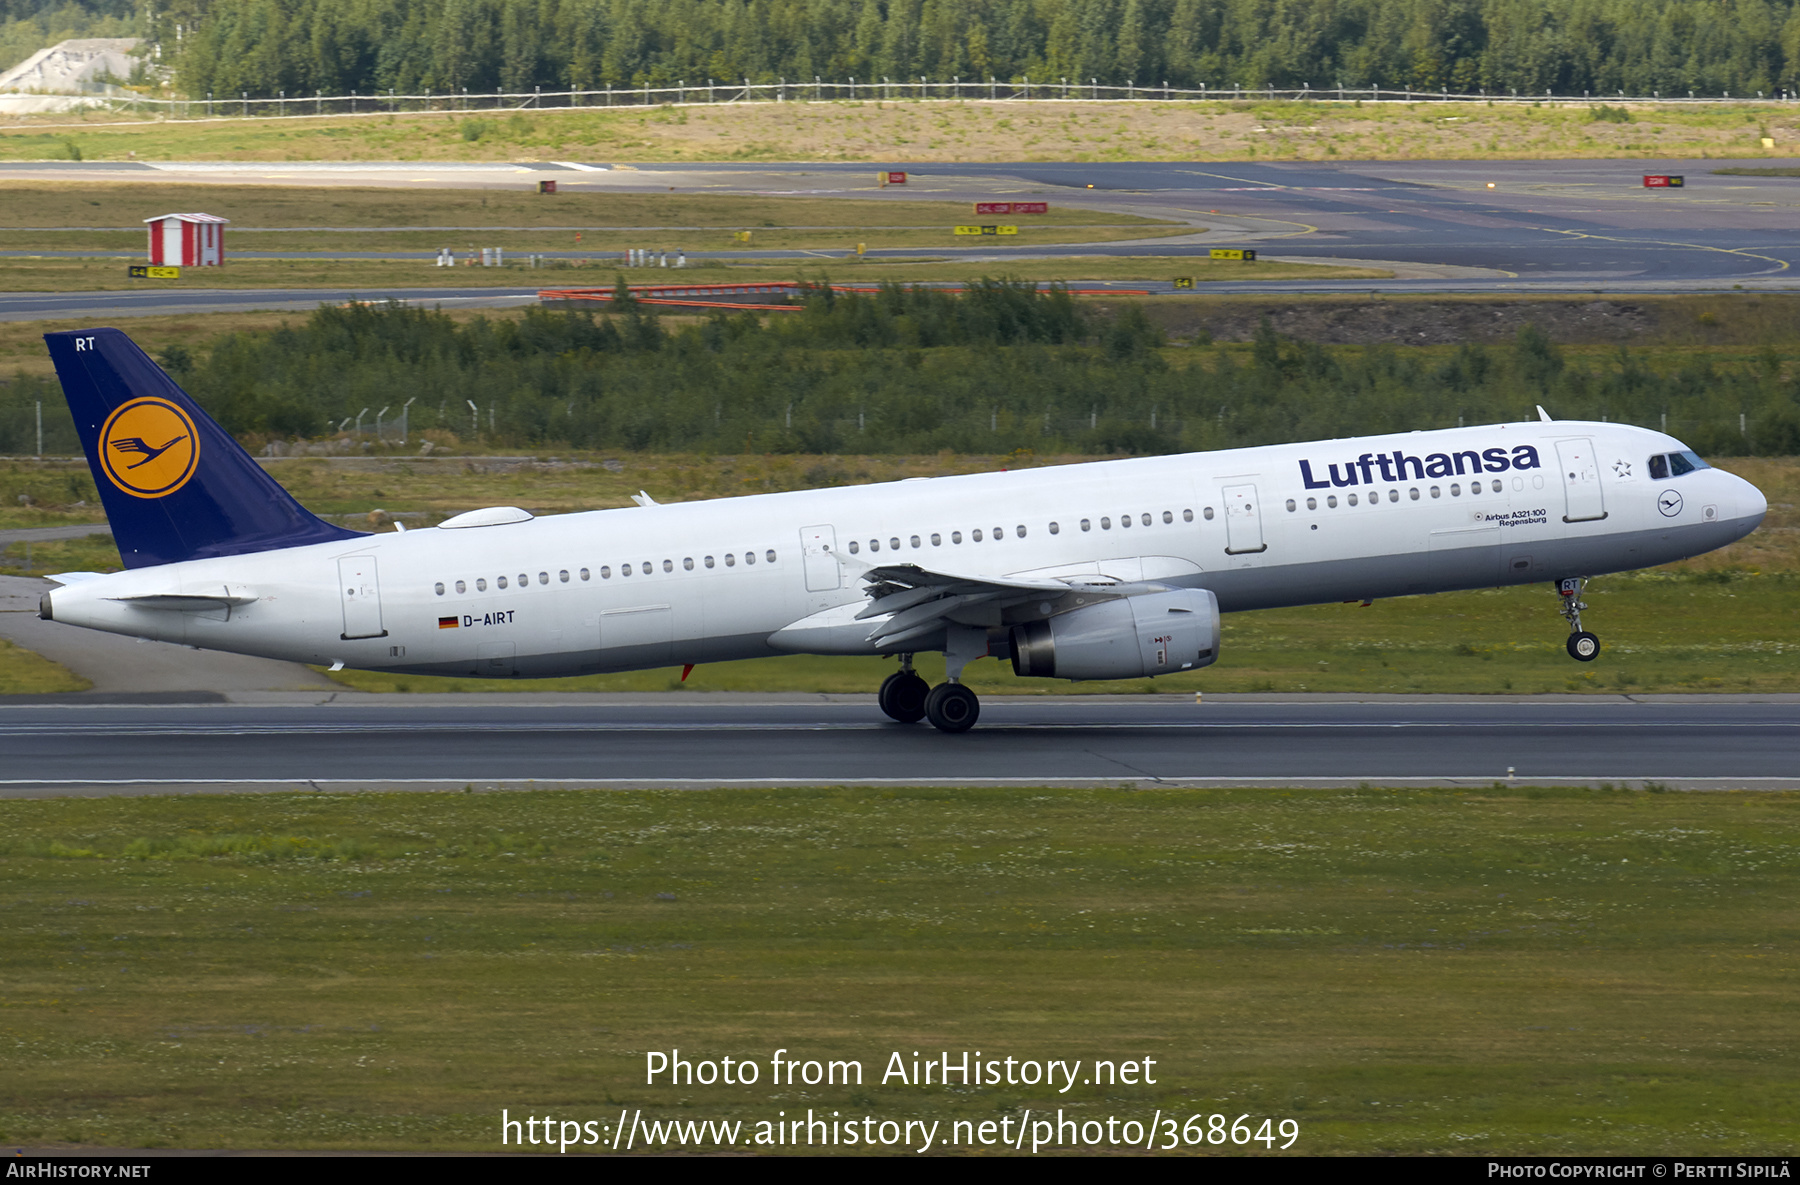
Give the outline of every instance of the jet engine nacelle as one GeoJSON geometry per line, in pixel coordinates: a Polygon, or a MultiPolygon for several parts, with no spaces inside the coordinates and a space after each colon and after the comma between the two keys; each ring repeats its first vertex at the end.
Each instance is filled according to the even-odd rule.
{"type": "Polygon", "coordinates": [[[1211,665],[1217,658],[1220,640],[1220,619],[1216,596],[1203,589],[1143,594],[1104,602],[1058,616],[1013,627],[1011,634],[1012,661],[1017,675],[1064,678],[1074,680],[1134,678],[1172,673],[1211,665]]]}

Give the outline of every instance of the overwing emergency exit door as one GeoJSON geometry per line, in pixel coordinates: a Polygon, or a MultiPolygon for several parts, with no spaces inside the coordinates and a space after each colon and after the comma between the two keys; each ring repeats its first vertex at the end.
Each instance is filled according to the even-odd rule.
{"type": "Polygon", "coordinates": [[[358,556],[340,559],[338,563],[343,616],[343,640],[387,636],[383,628],[376,559],[372,556],[358,556]]]}
{"type": "Polygon", "coordinates": [[[835,531],[832,525],[816,525],[801,528],[801,541],[806,584],[809,592],[821,592],[837,590],[841,586],[842,572],[835,555],[835,531]]]}

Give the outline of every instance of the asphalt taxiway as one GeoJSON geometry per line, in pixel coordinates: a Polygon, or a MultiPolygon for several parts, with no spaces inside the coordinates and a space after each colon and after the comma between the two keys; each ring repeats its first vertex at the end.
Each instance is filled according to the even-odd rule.
{"type": "MultiPolygon", "coordinates": [[[[1253,247],[1266,259],[1387,268],[1393,279],[1237,281],[1205,284],[1207,293],[1671,293],[1730,290],[1800,290],[1800,177],[1726,175],[1730,161],[1567,161],[947,163],[610,165],[606,163],[457,164],[0,162],[0,179],[44,178],[209,184],[498,188],[530,186],[551,173],[567,192],[747,194],[836,198],[871,203],[873,224],[883,201],[928,199],[945,201],[1046,200],[1055,205],[1167,219],[1194,227],[1192,234],[1118,242],[1007,247],[993,241],[947,242],[927,253],[1000,270],[1010,261],[1078,256],[1192,258],[1222,247],[1253,247]],[[1644,188],[1644,174],[1682,175],[1682,188],[1644,188]],[[880,188],[874,174],[881,169],[906,170],[906,186],[880,188]]],[[[330,300],[387,298],[498,307],[531,301],[536,287],[295,291],[242,289],[69,294],[13,293],[0,297],[0,319],[136,315],[235,308],[304,308],[330,300]]],[[[690,259],[787,260],[823,265],[852,253],[845,249],[688,251],[690,259]]],[[[432,252],[289,252],[307,257],[414,258],[427,267],[432,252]]],[[[1757,169],[1800,168],[1800,160],[1757,160],[1757,169]]],[[[646,232],[669,250],[686,246],[672,233],[646,232]]],[[[917,258],[923,251],[913,247],[868,255],[917,258]]],[[[584,257],[603,263],[612,253],[595,251],[584,257]]],[[[645,279],[676,279],[658,268],[645,279]]]]}

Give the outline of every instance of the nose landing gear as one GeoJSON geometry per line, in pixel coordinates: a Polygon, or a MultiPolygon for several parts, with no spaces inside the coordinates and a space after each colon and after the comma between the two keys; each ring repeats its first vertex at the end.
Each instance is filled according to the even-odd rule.
{"type": "Polygon", "coordinates": [[[1569,624],[1571,632],[1565,647],[1570,656],[1579,661],[1589,662],[1597,658],[1600,651],[1600,642],[1595,634],[1582,630],[1580,613],[1589,606],[1580,599],[1588,581],[1587,577],[1563,578],[1558,584],[1558,592],[1562,600],[1560,610],[1562,615],[1569,624]]]}

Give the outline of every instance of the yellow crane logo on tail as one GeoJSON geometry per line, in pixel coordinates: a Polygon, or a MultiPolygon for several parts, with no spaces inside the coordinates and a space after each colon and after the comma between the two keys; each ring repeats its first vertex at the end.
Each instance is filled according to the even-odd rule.
{"type": "Polygon", "coordinates": [[[172,401],[155,397],[141,397],[129,401],[110,415],[100,433],[99,460],[108,479],[123,492],[139,498],[159,498],[179,490],[195,472],[199,452],[196,429],[190,417],[172,401]]]}

